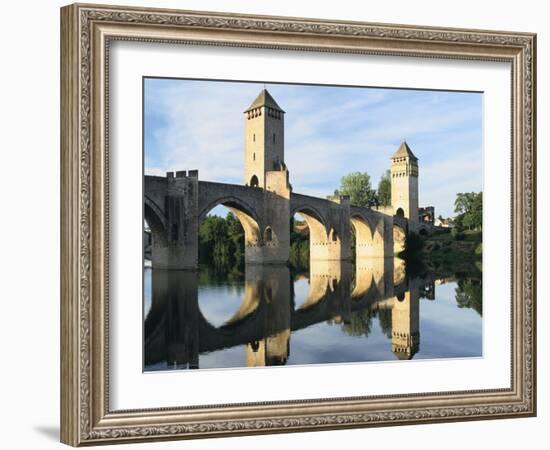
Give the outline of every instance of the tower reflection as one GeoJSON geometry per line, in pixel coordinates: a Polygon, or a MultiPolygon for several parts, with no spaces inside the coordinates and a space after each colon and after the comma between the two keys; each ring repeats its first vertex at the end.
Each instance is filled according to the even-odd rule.
{"type": "Polygon", "coordinates": [[[198,369],[200,356],[233,348],[245,348],[241,366],[256,367],[288,364],[292,350],[292,335],[321,323],[350,324],[357,313],[366,314],[382,313],[392,334],[387,345],[398,359],[412,359],[420,347],[419,319],[421,295],[434,298],[434,280],[407,279],[403,260],[391,258],[371,258],[354,264],[340,261],[312,261],[307,275],[308,289],[304,299],[295,307],[297,295],[294,291],[294,280],[287,266],[251,265],[246,266],[241,303],[228,320],[218,326],[213,325],[200,309],[198,272],[152,270],[152,302],[144,322],[144,361],[146,367],[198,369]]]}

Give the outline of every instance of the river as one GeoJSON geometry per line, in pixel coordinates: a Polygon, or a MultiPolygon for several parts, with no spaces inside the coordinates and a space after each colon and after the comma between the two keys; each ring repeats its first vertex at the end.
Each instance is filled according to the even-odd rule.
{"type": "Polygon", "coordinates": [[[199,271],[168,271],[144,268],[144,371],[250,367],[421,359],[482,357],[481,279],[458,273],[444,276],[428,273],[418,277],[408,277],[403,260],[389,258],[354,264],[339,262],[312,262],[308,272],[297,273],[285,266],[248,266],[241,271],[220,272],[203,265],[199,271]]]}

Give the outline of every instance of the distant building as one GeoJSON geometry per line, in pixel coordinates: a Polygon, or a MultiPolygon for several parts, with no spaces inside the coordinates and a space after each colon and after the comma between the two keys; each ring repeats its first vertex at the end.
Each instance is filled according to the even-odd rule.
{"type": "Polygon", "coordinates": [[[434,225],[435,212],[435,208],[432,206],[428,206],[426,207],[420,207],[418,208],[419,218],[419,222],[434,225]]]}
{"type": "Polygon", "coordinates": [[[436,220],[435,218],[434,224],[435,226],[447,228],[452,228],[453,226],[453,220],[450,218],[437,218],[436,220]]]}

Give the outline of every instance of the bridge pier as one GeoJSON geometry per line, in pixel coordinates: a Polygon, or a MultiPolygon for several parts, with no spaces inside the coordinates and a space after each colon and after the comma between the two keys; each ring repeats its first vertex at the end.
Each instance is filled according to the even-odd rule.
{"type": "Polygon", "coordinates": [[[274,365],[284,365],[288,359],[290,350],[291,302],[290,273],[288,267],[281,265],[273,265],[265,268],[258,265],[253,265],[246,268],[245,278],[246,288],[257,294],[256,298],[262,307],[262,334],[263,338],[246,344],[246,366],[251,367],[274,365]]]}
{"type": "Polygon", "coordinates": [[[259,225],[260,230],[259,239],[247,240],[245,248],[245,263],[250,264],[286,264],[289,258],[290,240],[289,224],[290,220],[290,201],[291,189],[288,180],[288,173],[287,169],[269,171],[265,172],[265,190],[263,190],[263,201],[261,207],[261,217],[259,225]]]}
{"type": "MultiPolygon", "coordinates": [[[[198,267],[198,171],[189,171],[189,176],[184,172],[176,172],[176,177],[171,171],[167,174],[164,194],[158,203],[162,202],[163,212],[162,218],[163,224],[162,229],[155,229],[152,225],[152,246],[151,251],[152,267],[156,269],[177,270],[194,269],[198,267]]],[[[159,219],[147,217],[146,209],[146,219],[154,221],[159,219]]]]}
{"type": "Polygon", "coordinates": [[[329,293],[334,292],[341,284],[344,279],[346,282],[351,280],[351,274],[350,263],[338,260],[312,260],[310,264],[309,273],[309,291],[306,299],[301,308],[307,309],[325,298],[329,293]]]}
{"type": "Polygon", "coordinates": [[[152,301],[150,310],[145,323],[146,346],[150,349],[145,354],[145,364],[149,364],[158,359],[156,355],[166,353],[165,360],[167,364],[186,365],[190,368],[199,368],[199,317],[200,313],[198,303],[198,272],[165,270],[152,270],[152,301]],[[149,322],[159,321],[159,317],[165,317],[165,321],[162,327],[157,332],[160,336],[151,335],[149,322]]]}
{"type": "Polygon", "coordinates": [[[349,260],[351,256],[350,236],[351,230],[351,222],[349,197],[345,196],[332,196],[327,198],[327,202],[325,214],[325,226],[316,219],[302,212],[310,230],[310,260],[315,261],[334,261],[349,260]]]}
{"type": "Polygon", "coordinates": [[[393,257],[377,257],[366,259],[356,260],[356,283],[353,296],[362,296],[374,287],[379,295],[386,297],[393,295],[394,277],[394,272],[396,265],[393,257]]]}

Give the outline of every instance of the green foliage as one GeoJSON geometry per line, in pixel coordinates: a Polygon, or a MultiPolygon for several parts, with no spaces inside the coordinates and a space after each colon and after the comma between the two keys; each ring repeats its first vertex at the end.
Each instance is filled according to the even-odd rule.
{"type": "Polygon", "coordinates": [[[458,241],[464,240],[465,238],[465,234],[457,229],[456,227],[451,230],[451,234],[452,238],[458,241]]]}
{"type": "Polygon", "coordinates": [[[475,279],[462,279],[458,281],[458,285],[455,291],[455,298],[459,308],[473,308],[481,317],[482,313],[482,284],[481,280],[475,279]]]}
{"type": "Polygon", "coordinates": [[[391,339],[392,335],[392,310],[389,308],[383,308],[378,310],[378,317],[380,325],[382,331],[386,336],[387,338],[391,339]]]}
{"type": "Polygon", "coordinates": [[[237,262],[234,266],[226,266],[218,265],[214,266],[209,263],[201,264],[199,272],[199,284],[208,286],[215,285],[227,285],[228,281],[231,284],[241,285],[244,280],[244,257],[242,260],[237,262]]]}
{"type": "MultiPolygon", "coordinates": [[[[244,231],[239,221],[231,212],[225,218],[217,216],[208,216],[199,226],[199,263],[211,267],[209,277],[215,280],[218,275],[224,277],[233,272],[238,275],[244,266],[244,231]]],[[[298,233],[294,228],[294,222],[291,218],[290,247],[290,254],[289,261],[292,267],[299,271],[309,269],[309,233],[298,233]]]]}
{"type": "Polygon", "coordinates": [[[335,193],[339,195],[349,195],[351,204],[357,206],[368,207],[377,204],[378,201],[376,191],[372,189],[370,177],[367,172],[353,172],[341,178],[341,186],[335,193]]]}
{"type": "Polygon", "coordinates": [[[215,267],[222,268],[228,268],[240,264],[244,261],[244,231],[240,223],[232,213],[228,213],[227,217],[223,218],[218,216],[209,216],[200,224],[199,231],[199,262],[212,264],[215,267]]]}
{"type": "Polygon", "coordinates": [[[454,219],[454,227],[460,231],[467,229],[470,230],[481,230],[482,226],[482,192],[474,193],[476,192],[470,192],[468,193],[458,193],[455,202],[455,212],[457,215],[454,219]]]}
{"type": "Polygon", "coordinates": [[[479,243],[476,248],[475,250],[475,254],[481,256],[482,254],[483,248],[482,243],[479,243]]]}
{"type": "Polygon", "coordinates": [[[372,327],[372,318],[375,316],[375,312],[370,308],[366,308],[361,310],[352,311],[349,316],[349,320],[345,322],[341,325],[342,330],[348,335],[358,337],[363,336],[368,337],[371,331],[372,327]]]}
{"type": "Polygon", "coordinates": [[[417,253],[423,249],[424,245],[424,240],[419,234],[412,232],[407,234],[405,242],[405,250],[408,255],[412,254],[417,253]]]}
{"type": "Polygon", "coordinates": [[[391,205],[391,177],[390,170],[387,170],[385,174],[381,178],[378,185],[377,195],[380,206],[387,206],[391,205]]]}
{"type": "Polygon", "coordinates": [[[342,331],[351,336],[358,337],[368,337],[372,331],[373,319],[377,317],[382,331],[390,340],[392,336],[392,313],[390,308],[386,309],[384,308],[377,310],[368,307],[360,310],[352,311],[347,321],[340,323],[342,331]]]}
{"type": "Polygon", "coordinates": [[[309,234],[298,233],[295,229],[294,222],[294,218],[291,218],[290,225],[290,243],[289,262],[293,269],[299,271],[304,270],[309,268],[309,234]]]}

